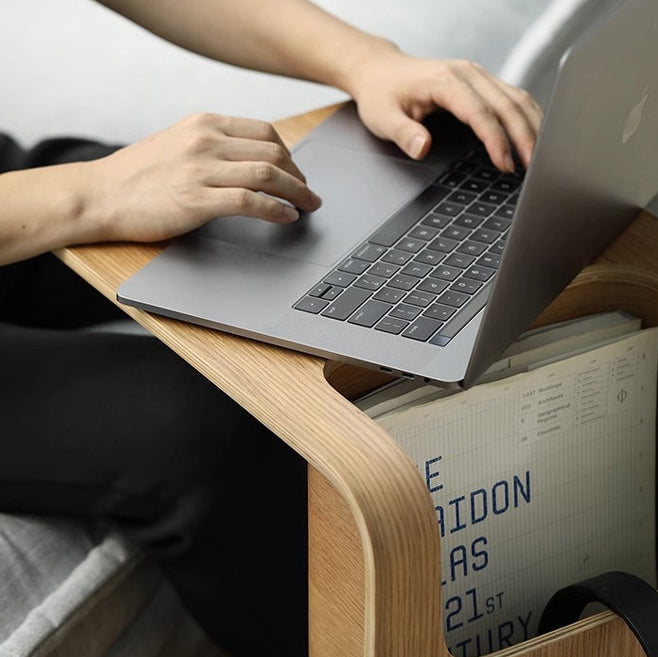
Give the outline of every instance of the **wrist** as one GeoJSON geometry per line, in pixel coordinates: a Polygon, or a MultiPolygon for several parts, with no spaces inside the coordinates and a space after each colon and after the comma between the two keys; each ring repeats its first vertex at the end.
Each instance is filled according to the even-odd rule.
{"type": "Polygon", "coordinates": [[[97,161],[92,161],[63,165],[62,171],[66,176],[68,184],[64,190],[60,199],[60,214],[68,228],[68,245],[100,242],[109,240],[109,219],[104,219],[107,214],[103,209],[102,196],[102,176],[96,175],[97,161]]]}
{"type": "Polygon", "coordinates": [[[363,86],[371,80],[373,75],[382,70],[385,61],[392,57],[396,58],[402,54],[396,44],[386,39],[374,36],[368,35],[346,55],[341,58],[341,64],[330,83],[334,86],[348,93],[352,98],[357,99],[363,86]]]}

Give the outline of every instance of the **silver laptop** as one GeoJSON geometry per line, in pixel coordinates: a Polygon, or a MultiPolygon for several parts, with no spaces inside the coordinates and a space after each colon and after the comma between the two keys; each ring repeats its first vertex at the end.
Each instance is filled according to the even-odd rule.
{"type": "Polygon", "coordinates": [[[153,312],[340,361],[439,384],[466,387],[472,384],[567,284],[657,193],[658,179],[658,0],[627,0],[565,55],[527,175],[502,175],[490,165],[470,131],[445,112],[429,120],[436,147],[424,162],[412,162],[394,147],[371,136],[360,123],[351,104],[324,122],[294,149],[295,161],[324,200],[322,208],[289,226],[243,217],[223,217],[180,239],[119,288],[118,300],[153,312]]]}

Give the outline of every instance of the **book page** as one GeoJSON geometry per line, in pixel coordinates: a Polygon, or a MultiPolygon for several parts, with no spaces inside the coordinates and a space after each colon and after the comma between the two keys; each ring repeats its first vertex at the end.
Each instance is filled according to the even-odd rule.
{"type": "Polygon", "coordinates": [[[655,418],[658,329],[648,329],[614,343],[545,367],[409,409],[378,420],[412,456],[434,501],[442,542],[442,597],[447,646],[455,657],[470,657],[498,650],[534,636],[544,606],[556,589],[609,570],[624,570],[635,574],[655,585],[655,418]]]}

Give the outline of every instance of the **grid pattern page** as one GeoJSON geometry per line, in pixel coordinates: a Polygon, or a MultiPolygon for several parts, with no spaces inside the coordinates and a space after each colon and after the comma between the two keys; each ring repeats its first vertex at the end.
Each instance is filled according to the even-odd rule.
{"type": "Polygon", "coordinates": [[[441,400],[422,404],[378,420],[412,456],[432,496],[442,539],[443,605],[447,645],[455,657],[473,657],[507,647],[534,635],[544,605],[557,589],[608,570],[625,570],[655,584],[655,417],[658,329],[647,329],[615,343],[514,377],[477,387],[441,400]]]}

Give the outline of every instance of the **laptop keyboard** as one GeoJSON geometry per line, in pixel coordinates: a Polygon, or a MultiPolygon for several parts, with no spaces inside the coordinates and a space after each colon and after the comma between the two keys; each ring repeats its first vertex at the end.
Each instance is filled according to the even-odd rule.
{"type": "Polygon", "coordinates": [[[293,306],[294,309],[444,347],[486,304],[516,206],[522,174],[503,174],[492,166],[484,149],[478,148],[454,164],[416,198],[384,224],[293,306]]]}

